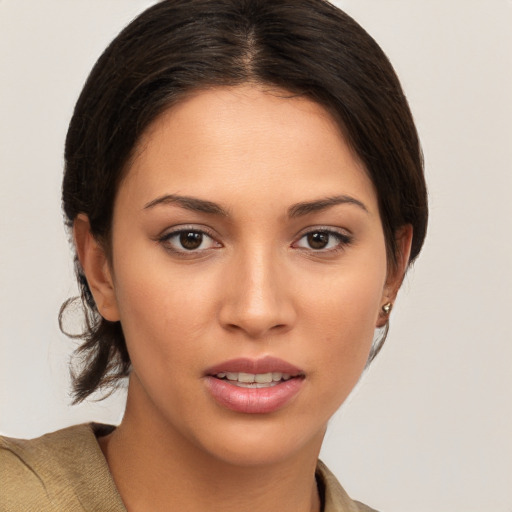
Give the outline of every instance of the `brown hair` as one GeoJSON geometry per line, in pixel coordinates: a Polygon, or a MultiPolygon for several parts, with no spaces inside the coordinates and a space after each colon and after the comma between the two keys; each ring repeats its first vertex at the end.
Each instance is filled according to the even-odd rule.
{"type": "MultiPolygon", "coordinates": [[[[93,235],[109,250],[111,222],[116,192],[137,142],[148,126],[160,114],[192,91],[205,87],[235,85],[251,82],[273,86],[310,98],[325,107],[339,123],[348,142],[364,164],[377,192],[389,263],[396,263],[395,232],[406,223],[414,227],[410,262],[418,255],[425,237],[427,220],[427,201],[421,150],[409,107],[393,68],[376,42],[349,16],[324,0],[164,0],[146,10],[118,35],[97,61],[77,102],[66,139],[63,190],[63,207],[69,227],[80,212],[88,216],[93,235]]],[[[88,325],[78,352],[84,358],[81,372],[74,377],[75,401],[81,401],[97,389],[116,382],[129,373],[130,361],[120,323],[107,322],[99,315],[79,261],[74,259],[88,325]]],[[[373,348],[370,360],[378,353],[381,343],[373,348]]]]}

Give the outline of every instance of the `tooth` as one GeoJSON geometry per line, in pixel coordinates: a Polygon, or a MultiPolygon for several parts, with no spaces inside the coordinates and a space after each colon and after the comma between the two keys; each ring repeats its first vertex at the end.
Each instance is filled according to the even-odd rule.
{"type": "Polygon", "coordinates": [[[277,382],[281,380],[283,375],[281,372],[273,372],[272,375],[272,380],[277,382]]]}
{"type": "Polygon", "coordinates": [[[272,382],[273,378],[273,377],[272,373],[268,372],[270,373],[260,374],[256,374],[254,380],[255,382],[260,383],[268,383],[272,382]]]}
{"type": "Polygon", "coordinates": [[[220,374],[219,372],[216,376],[217,378],[222,379],[226,377],[226,373],[222,372],[220,374]]]}
{"type": "Polygon", "coordinates": [[[238,380],[238,375],[240,374],[233,372],[226,372],[226,376],[228,380],[234,381],[238,380]]]}
{"type": "Polygon", "coordinates": [[[234,384],[239,387],[246,388],[253,388],[258,385],[254,383],[255,382],[249,383],[247,383],[239,381],[235,381],[234,384]]]}
{"type": "Polygon", "coordinates": [[[289,380],[291,377],[291,375],[289,374],[283,373],[282,376],[283,380],[289,380]]]}
{"type": "Polygon", "coordinates": [[[255,376],[256,375],[247,373],[241,372],[238,375],[238,381],[240,382],[247,383],[251,383],[255,381],[255,376]]]}

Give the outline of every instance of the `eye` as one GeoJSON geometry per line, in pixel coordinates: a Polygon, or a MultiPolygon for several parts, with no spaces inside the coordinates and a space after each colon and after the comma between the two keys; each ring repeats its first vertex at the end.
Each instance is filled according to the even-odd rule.
{"type": "Polygon", "coordinates": [[[311,250],[314,251],[322,251],[326,252],[341,249],[351,243],[352,238],[346,234],[331,230],[317,230],[311,231],[303,235],[293,246],[298,248],[311,250]]]}
{"type": "Polygon", "coordinates": [[[180,229],[163,235],[159,240],[166,248],[178,253],[191,253],[204,251],[212,248],[221,247],[221,244],[219,243],[204,231],[195,229],[180,229]]]}

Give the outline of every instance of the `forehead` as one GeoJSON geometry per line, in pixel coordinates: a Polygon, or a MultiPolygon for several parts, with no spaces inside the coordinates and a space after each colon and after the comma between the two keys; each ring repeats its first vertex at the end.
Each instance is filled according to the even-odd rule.
{"type": "MultiPolygon", "coordinates": [[[[374,200],[373,186],[362,164],[346,142],[338,125],[325,108],[307,98],[293,95],[283,90],[244,85],[236,87],[213,88],[197,92],[176,104],[159,116],[146,131],[140,140],[123,186],[129,185],[149,201],[160,193],[204,194],[210,199],[212,194],[229,198],[245,193],[257,199],[257,189],[266,188],[269,200],[277,191],[289,196],[302,195],[308,189],[312,195],[329,195],[356,192],[374,200]]],[[[297,197],[298,202],[305,197],[297,197]]]]}

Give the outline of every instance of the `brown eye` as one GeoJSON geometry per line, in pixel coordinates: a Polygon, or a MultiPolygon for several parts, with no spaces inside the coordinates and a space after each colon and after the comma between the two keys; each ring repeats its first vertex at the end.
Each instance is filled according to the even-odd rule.
{"type": "Polygon", "coordinates": [[[335,230],[325,229],[318,229],[305,234],[293,244],[293,247],[306,250],[320,254],[329,254],[343,249],[351,244],[353,238],[349,235],[335,230]]]}
{"type": "Polygon", "coordinates": [[[198,249],[201,245],[203,241],[203,234],[199,232],[193,231],[182,231],[179,237],[180,243],[183,248],[187,250],[193,250],[198,249]]]}
{"type": "Polygon", "coordinates": [[[166,249],[174,253],[185,255],[186,254],[200,254],[211,249],[222,247],[222,245],[211,236],[201,230],[191,229],[181,229],[165,234],[158,240],[166,249]]]}
{"type": "Polygon", "coordinates": [[[315,249],[323,249],[328,246],[330,236],[327,232],[314,232],[307,235],[307,242],[310,248],[315,249]]]}

